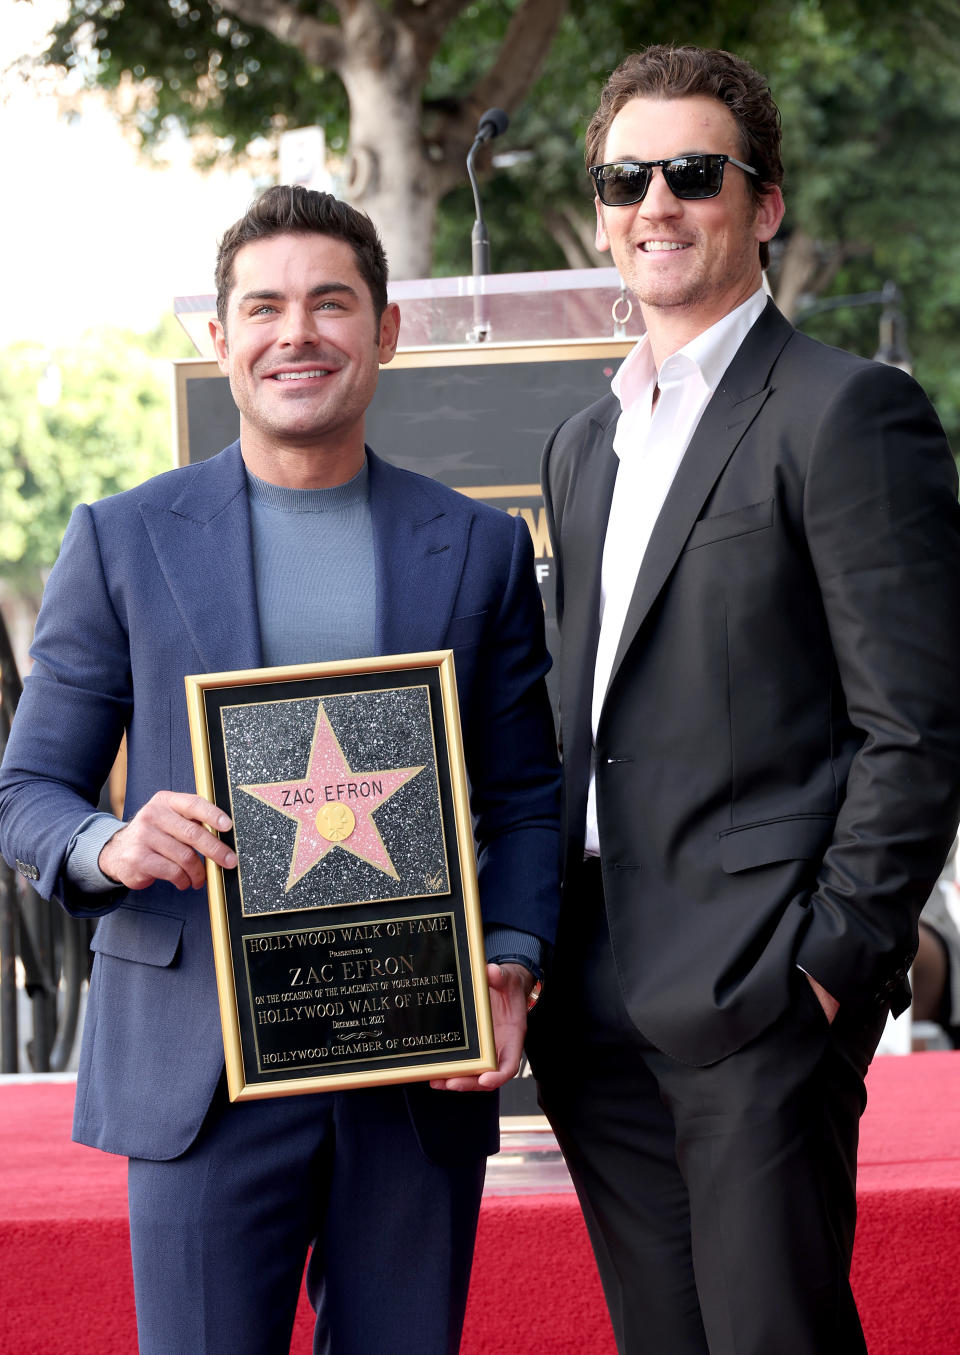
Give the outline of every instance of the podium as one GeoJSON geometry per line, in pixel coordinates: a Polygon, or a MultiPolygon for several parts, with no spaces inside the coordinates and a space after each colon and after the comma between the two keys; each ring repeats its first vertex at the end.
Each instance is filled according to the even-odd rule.
{"type": "MultiPolygon", "coordinates": [[[[401,307],[401,351],[424,348],[487,347],[528,343],[636,338],[644,331],[638,309],[623,288],[616,268],[609,268],[494,274],[478,277],[457,277],[394,281],[389,284],[388,296],[401,307]],[[482,311],[490,332],[484,344],[471,344],[477,314],[482,311]]],[[[183,295],[174,300],[175,315],[202,357],[214,357],[208,330],[208,321],[217,318],[214,295],[183,295]]]]}

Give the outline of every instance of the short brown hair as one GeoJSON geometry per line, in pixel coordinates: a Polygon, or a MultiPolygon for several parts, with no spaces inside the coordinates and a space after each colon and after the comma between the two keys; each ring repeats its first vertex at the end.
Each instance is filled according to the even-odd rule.
{"type": "MultiPolygon", "coordinates": [[[[587,168],[601,162],[609,126],[622,108],[634,98],[673,99],[703,95],[717,99],[729,109],[739,127],[744,161],[757,170],[757,177],[749,176],[750,187],[758,202],[770,189],[782,185],[780,114],[765,78],[744,60],[728,52],[691,46],[652,45],[627,57],[610,76],[602,92],[600,102],[586,132],[585,153],[587,168]]],[[[769,245],[760,243],[760,266],[767,268],[769,261],[769,245]]]]}
{"type": "Polygon", "coordinates": [[[369,216],[327,193],[310,190],[300,185],[270,187],[252,203],[243,217],[226,231],[219,244],[215,274],[218,319],[225,328],[228,298],[233,285],[234,262],[238,251],[247,244],[285,234],[320,234],[343,240],[353,249],[359,271],[370,290],[378,324],[387,303],[387,259],[377,231],[369,216]]]}

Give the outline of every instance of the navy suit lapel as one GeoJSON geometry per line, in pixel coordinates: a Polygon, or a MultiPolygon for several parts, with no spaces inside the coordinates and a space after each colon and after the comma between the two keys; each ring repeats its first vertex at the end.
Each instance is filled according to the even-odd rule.
{"type": "Polygon", "coordinates": [[[450,508],[450,502],[434,492],[430,480],[401,471],[368,451],[370,470],[370,500],[374,534],[377,590],[377,652],[385,655],[429,651],[443,647],[465,561],[473,510],[465,499],[462,511],[450,508]]]}
{"type": "Polygon", "coordinates": [[[608,687],[612,688],[621,664],[656,599],[670,575],[715,483],[747,430],[769,396],[772,367],[794,330],[770,301],[744,341],[703,414],[683,458],[652,533],[625,620],[608,687]]]}
{"type": "Polygon", "coordinates": [[[207,672],[227,671],[260,666],[262,662],[250,533],[250,516],[244,467],[237,442],[217,457],[198,463],[178,495],[166,509],[143,504],[140,512],[166,581],[183,620],[184,627],[207,672]]]}

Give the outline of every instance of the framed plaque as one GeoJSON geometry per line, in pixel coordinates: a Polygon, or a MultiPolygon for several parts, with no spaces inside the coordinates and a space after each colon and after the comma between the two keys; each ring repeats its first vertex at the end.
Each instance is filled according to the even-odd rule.
{"type": "Polygon", "coordinates": [[[497,1067],[489,1001],[452,650],[344,662],[197,675],[185,677],[197,790],[231,816],[234,828],[219,835],[238,855],[233,871],[206,862],[214,952],[230,1098],[236,1100],[473,1074],[497,1067]]]}

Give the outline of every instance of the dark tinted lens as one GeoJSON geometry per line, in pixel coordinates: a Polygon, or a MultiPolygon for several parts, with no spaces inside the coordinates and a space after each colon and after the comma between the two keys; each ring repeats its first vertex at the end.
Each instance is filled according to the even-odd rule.
{"type": "Polygon", "coordinates": [[[672,160],[664,169],[665,178],[674,195],[682,199],[699,199],[716,195],[721,190],[724,160],[718,155],[692,155],[672,160]]]}
{"type": "Polygon", "coordinates": [[[629,162],[603,165],[596,177],[598,196],[605,205],[627,205],[638,202],[644,196],[650,177],[650,170],[643,166],[629,162]]]}

